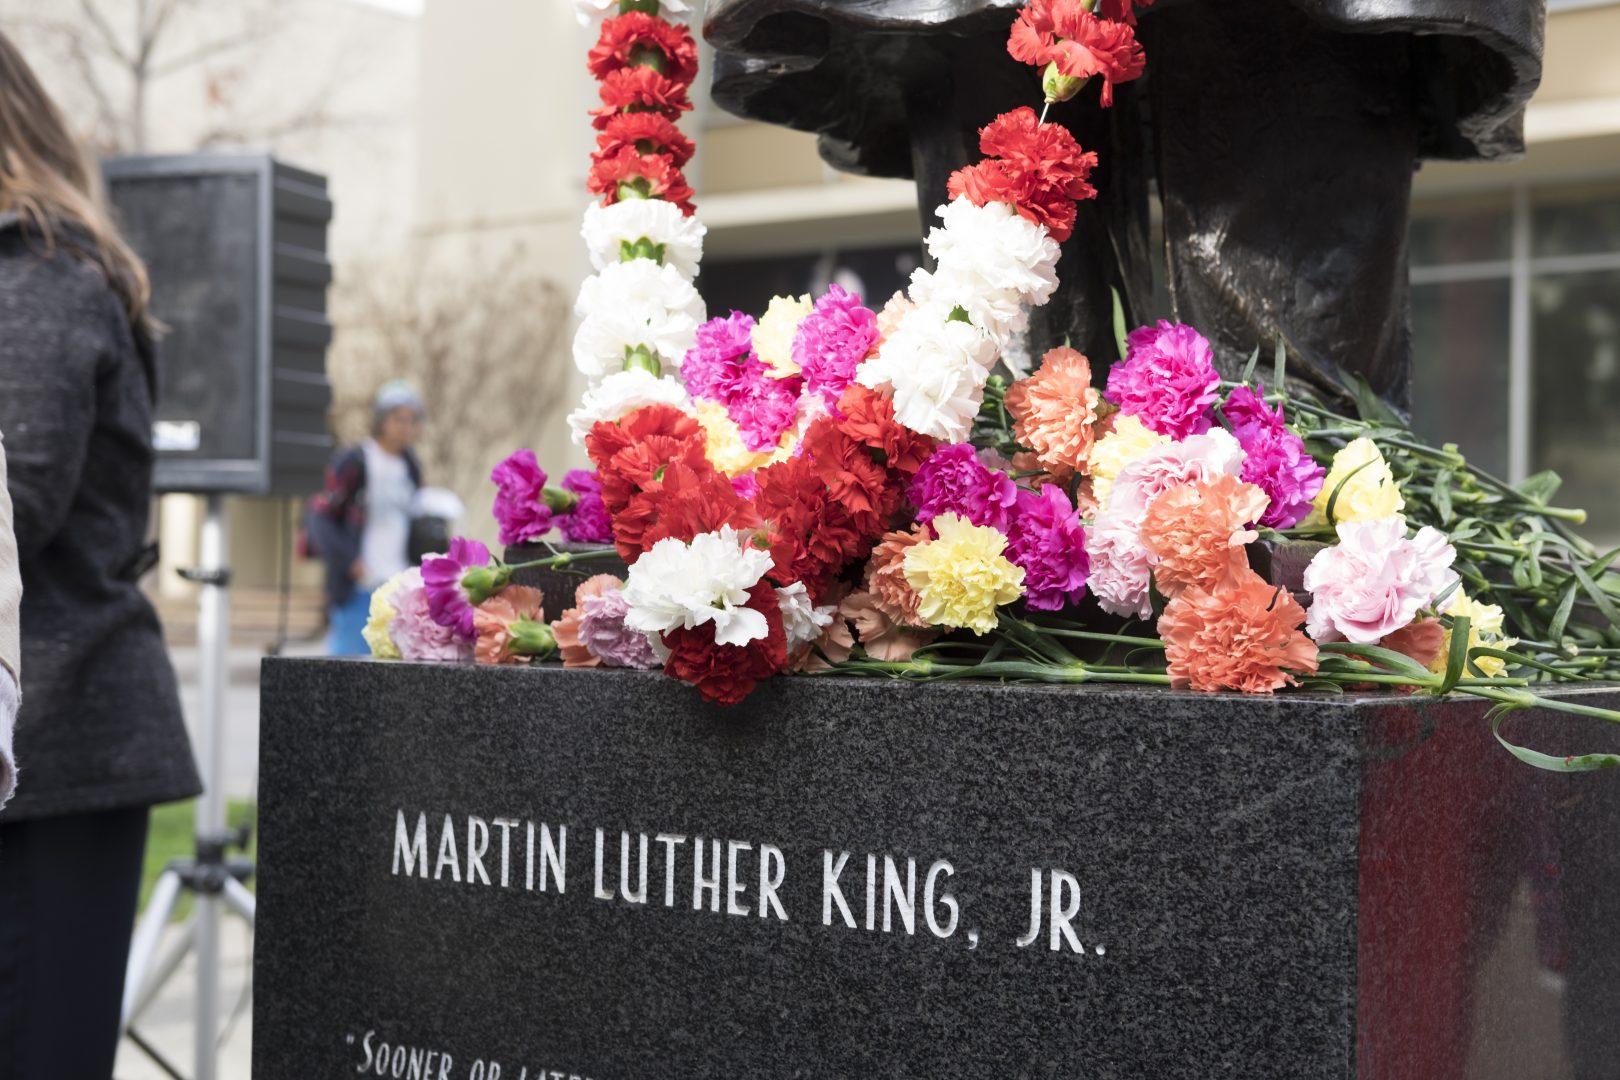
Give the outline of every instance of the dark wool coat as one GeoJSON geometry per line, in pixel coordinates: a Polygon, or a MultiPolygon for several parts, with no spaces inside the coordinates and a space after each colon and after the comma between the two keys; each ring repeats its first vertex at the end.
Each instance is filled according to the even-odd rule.
{"type": "Polygon", "coordinates": [[[16,734],[19,789],[0,821],[160,803],[197,794],[201,789],[180,711],[176,682],[155,612],[135,582],[147,540],[153,461],[151,433],[155,375],[152,347],[135,335],[122,307],[99,268],[61,246],[47,258],[37,237],[26,236],[13,215],[0,215],[0,430],[4,435],[24,591],[22,607],[22,703],[16,734]]]}

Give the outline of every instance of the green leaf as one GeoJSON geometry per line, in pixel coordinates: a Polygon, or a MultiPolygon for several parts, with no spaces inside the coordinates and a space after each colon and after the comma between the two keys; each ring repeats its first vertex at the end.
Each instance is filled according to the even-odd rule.
{"type": "Polygon", "coordinates": [[[1471,620],[1465,616],[1459,616],[1452,619],[1450,645],[1445,672],[1442,681],[1435,691],[1438,694],[1445,694],[1454,689],[1466,670],[1471,624],[1471,620]]]}
{"type": "Polygon", "coordinates": [[[1529,667],[1553,675],[1561,681],[1578,682],[1590,681],[1584,676],[1567,670],[1561,669],[1531,657],[1500,648],[1487,646],[1478,646],[1471,651],[1470,657],[1488,656],[1498,658],[1515,667],[1529,667]]]}
{"type": "Polygon", "coordinates": [[[1562,481],[1558,473],[1552,470],[1545,470],[1529,477],[1514,486],[1515,491],[1536,504],[1546,505],[1561,487],[1562,481]]]}
{"type": "Polygon", "coordinates": [[[1260,354],[1260,348],[1257,344],[1242,370],[1239,382],[1246,384],[1250,382],[1257,364],[1260,354]]]}
{"type": "Polygon", "coordinates": [[[1620,624],[1620,611],[1605,591],[1599,588],[1593,578],[1578,561],[1572,561],[1570,565],[1572,571],[1593,602],[1613,627],[1620,624]]]}
{"type": "Polygon", "coordinates": [[[1351,376],[1353,389],[1359,415],[1362,420],[1372,423],[1386,424],[1404,431],[1407,425],[1398,413],[1374,392],[1363,376],[1356,374],[1351,376]]]}
{"type": "Polygon", "coordinates": [[[1340,480],[1331,493],[1325,508],[1325,517],[1330,528],[1336,526],[1335,509],[1339,496],[1346,485],[1357,473],[1376,463],[1376,459],[1364,462],[1340,480]]]}
{"type": "Polygon", "coordinates": [[[1122,361],[1127,353],[1127,333],[1126,318],[1121,295],[1117,289],[1111,288],[1113,328],[1119,357],[1122,361]]]}
{"type": "Polygon", "coordinates": [[[1286,347],[1283,337],[1279,335],[1275,347],[1273,369],[1273,390],[1280,393],[1286,393],[1285,385],[1286,363],[1286,347]]]}
{"type": "Polygon", "coordinates": [[[1391,671],[1412,675],[1426,681],[1434,679],[1433,673],[1407,655],[1382,647],[1345,642],[1334,642],[1321,645],[1320,651],[1359,657],[1373,662],[1391,671]]]}
{"type": "Polygon", "coordinates": [[[1491,733],[1506,750],[1521,761],[1534,767],[1557,773],[1578,773],[1620,767],[1620,754],[1601,753],[1561,756],[1550,755],[1514,744],[1506,739],[1501,733],[1500,728],[1507,715],[1518,707],[1502,705],[1491,710],[1491,733]]]}
{"type": "Polygon", "coordinates": [[[1561,646],[1567,624],[1572,612],[1580,582],[1572,578],[1563,589],[1559,604],[1555,611],[1548,630],[1548,642],[1561,646]]]}
{"type": "Polygon", "coordinates": [[[1433,498],[1435,507],[1442,525],[1447,524],[1453,516],[1453,508],[1451,487],[1453,479],[1453,472],[1449,469],[1443,469],[1435,477],[1433,483],[1433,498]]]}

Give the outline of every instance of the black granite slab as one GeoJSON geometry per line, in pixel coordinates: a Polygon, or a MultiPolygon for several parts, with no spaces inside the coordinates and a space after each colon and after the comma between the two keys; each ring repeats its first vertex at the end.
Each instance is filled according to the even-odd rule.
{"type": "MultiPolygon", "coordinates": [[[[719,1077],[1278,1077],[1614,1077],[1620,1031],[1620,774],[1550,777],[1516,763],[1496,746],[1473,703],[1374,696],[1262,698],[959,683],[923,687],[844,679],[776,679],[733,711],[702,706],[689,688],[652,674],[271,659],[263,670],[259,892],[253,1074],[261,1080],[372,1075],[499,1080],[719,1077]],[[648,837],[647,903],[627,903],[620,891],[621,833],[628,833],[631,886],[648,837]],[[849,853],[838,881],[851,919],[824,888],[825,861],[849,853]],[[693,891],[695,838],[718,888],[693,891]],[[1025,947],[1034,874],[1043,889],[1039,931],[1025,947]],[[566,825],[562,889],[545,854],[566,825]],[[1053,880],[1072,933],[1050,925],[1053,880]],[[603,830],[603,900],[594,881],[596,828],[603,830]],[[865,884],[869,854],[877,870],[870,925],[865,884]],[[440,852],[447,814],[456,855],[440,852]],[[537,830],[531,890],[527,826],[537,830]],[[915,911],[903,903],[915,867],[915,911]]],[[[1514,721],[1522,737],[1549,751],[1620,748],[1620,732],[1537,716],[1514,721]]],[[[1613,706],[1620,693],[1584,691],[1613,706]]]]}

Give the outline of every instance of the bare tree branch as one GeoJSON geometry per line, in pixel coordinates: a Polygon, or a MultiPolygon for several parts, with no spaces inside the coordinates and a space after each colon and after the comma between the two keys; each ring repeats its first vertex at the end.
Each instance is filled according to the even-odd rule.
{"type": "Polygon", "coordinates": [[[87,21],[96,31],[108,53],[120,63],[128,67],[135,63],[135,57],[126,52],[118,35],[108,22],[94,0],[80,0],[80,7],[87,21]]]}

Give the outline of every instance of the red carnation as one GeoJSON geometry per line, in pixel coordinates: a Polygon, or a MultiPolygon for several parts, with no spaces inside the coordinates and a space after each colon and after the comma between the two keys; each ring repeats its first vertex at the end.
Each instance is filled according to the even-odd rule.
{"type": "Polygon", "coordinates": [[[810,427],[803,442],[803,455],[811,460],[817,476],[826,489],[829,500],[845,510],[860,532],[877,536],[887,530],[890,518],[900,506],[903,496],[901,485],[892,482],[888,470],[875,457],[870,448],[842,431],[831,418],[825,418],[810,427]]]}
{"type": "Polygon", "coordinates": [[[668,118],[655,112],[618,113],[611,117],[597,138],[597,155],[604,158],[613,156],[628,146],[643,154],[660,154],[668,156],[676,167],[683,167],[695,153],[694,143],[668,118]]]}
{"type": "Polygon", "coordinates": [[[1145,65],[1144,53],[1129,22],[1098,17],[1086,8],[1081,0],[1029,0],[1016,19],[1009,35],[1008,52],[1017,60],[1041,67],[1052,63],[1064,77],[1084,80],[1097,75],[1104,79],[1099,102],[1105,107],[1112,105],[1114,85],[1139,78],[1145,65]]]}
{"type": "Polygon", "coordinates": [[[891,398],[875,390],[853,383],[839,400],[839,410],[843,415],[838,425],[842,431],[871,448],[882,453],[886,468],[908,479],[935,450],[935,439],[906,428],[895,420],[891,398]]]}
{"type": "Polygon", "coordinates": [[[599,38],[588,54],[588,67],[593,76],[602,80],[612,73],[634,65],[644,65],[677,82],[690,84],[696,76],[698,64],[696,47],[689,30],[642,11],[631,12],[604,20],[599,38]]]}
{"type": "Polygon", "coordinates": [[[602,107],[592,111],[594,126],[602,130],[614,115],[626,111],[650,111],[658,113],[673,121],[682,113],[691,109],[692,105],[687,95],[687,84],[675,81],[647,66],[632,66],[611,72],[601,81],[600,92],[602,107]]]}
{"type": "Polygon", "coordinates": [[[1033,109],[1022,107],[1001,115],[981,130],[980,149],[992,158],[953,173],[947,185],[951,197],[966,197],[979,206],[993,201],[1009,203],[1023,216],[1045,227],[1059,243],[1070,237],[1076,216],[1075,201],[1096,197],[1096,190],[1089,181],[1090,172],[1097,166],[1097,154],[1083,150],[1070,132],[1058,124],[1042,123],[1033,109]]]}
{"type": "Polygon", "coordinates": [[[664,633],[661,638],[671,654],[665,664],[665,674],[693,683],[704,699],[724,705],[733,705],[743,700],[758,682],[784,670],[787,665],[786,643],[779,605],[774,589],[762,580],[750,590],[748,606],[762,613],[767,621],[767,636],[742,646],[715,644],[713,624],[706,624],[689,629],[680,628],[664,633]]]}
{"type": "Polygon", "coordinates": [[[604,505],[611,517],[621,514],[636,495],[659,478],[662,471],[673,463],[684,463],[694,468],[707,466],[704,435],[698,422],[671,406],[659,404],[639,408],[616,423],[605,421],[598,422],[586,437],[587,451],[598,472],[604,505]]]}
{"type": "Polygon", "coordinates": [[[774,562],[772,578],[780,586],[802,581],[813,596],[819,596],[829,582],[852,562],[867,556],[876,537],[855,520],[846,507],[833,499],[817,467],[804,455],[768,467],[757,474],[761,486],[755,502],[760,514],[768,520],[768,539],[774,562]]]}
{"type": "Polygon", "coordinates": [[[690,201],[694,193],[671,158],[662,154],[639,154],[634,147],[624,147],[611,156],[593,155],[593,163],[587,178],[588,190],[603,197],[604,204],[611,205],[625,197],[625,186],[646,198],[659,198],[675,203],[689,216],[695,211],[690,201]]]}
{"type": "Polygon", "coordinates": [[[727,525],[744,532],[758,527],[759,519],[752,504],[738,496],[729,479],[704,461],[698,467],[683,461],[669,465],[657,480],[632,499],[625,512],[613,520],[621,554],[630,562],[662,539],[673,538],[688,542],[701,533],[716,531],[727,525]],[[627,523],[626,532],[621,536],[619,526],[621,519],[627,523]]]}

